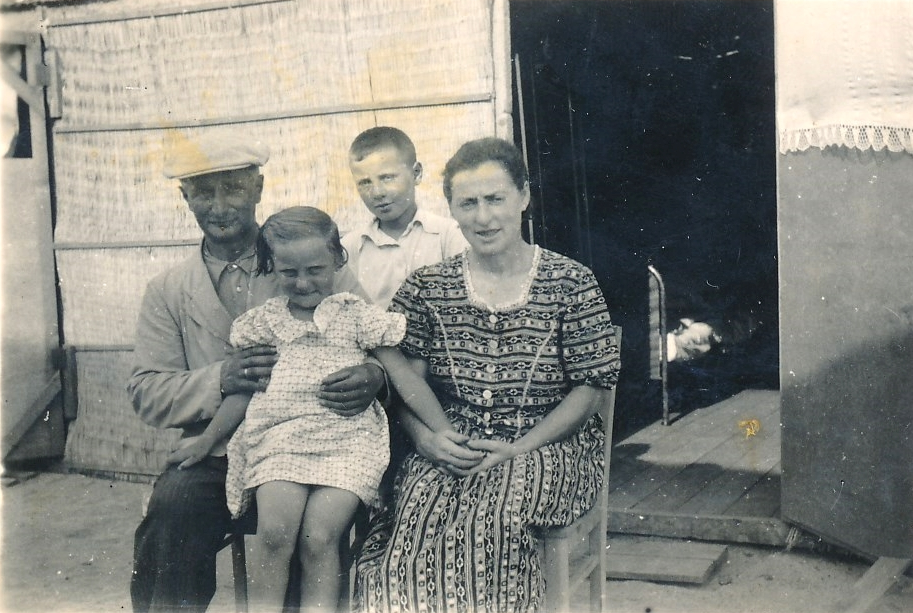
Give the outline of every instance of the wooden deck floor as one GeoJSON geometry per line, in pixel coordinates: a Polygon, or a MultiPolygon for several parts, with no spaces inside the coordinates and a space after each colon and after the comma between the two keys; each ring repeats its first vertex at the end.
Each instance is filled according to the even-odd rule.
{"type": "Polygon", "coordinates": [[[609,532],[784,546],[790,527],[779,519],[780,491],[780,461],[779,392],[774,390],[746,390],[718,404],[695,410],[666,426],[658,422],[617,443],[613,448],[609,500],[609,532]],[[738,422],[752,419],[760,421],[760,431],[749,437],[738,422]]]}

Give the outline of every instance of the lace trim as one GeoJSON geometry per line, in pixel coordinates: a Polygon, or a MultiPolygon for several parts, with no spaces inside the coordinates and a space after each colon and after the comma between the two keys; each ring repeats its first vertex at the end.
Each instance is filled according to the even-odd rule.
{"type": "Polygon", "coordinates": [[[804,151],[811,147],[824,148],[828,146],[844,146],[861,150],[873,149],[877,151],[887,148],[890,152],[905,152],[913,154],[913,128],[869,125],[857,126],[838,124],[813,128],[784,130],[779,133],[779,148],[781,154],[797,151],[804,151]]]}
{"type": "Polygon", "coordinates": [[[463,274],[469,302],[476,307],[493,312],[502,312],[516,308],[527,303],[530,289],[538,271],[540,261],[541,251],[538,245],[533,245],[534,251],[531,266],[516,298],[512,300],[494,305],[490,305],[480,296],[476,292],[472,280],[468,258],[468,250],[464,251],[462,256],[463,264],[463,274]]]}

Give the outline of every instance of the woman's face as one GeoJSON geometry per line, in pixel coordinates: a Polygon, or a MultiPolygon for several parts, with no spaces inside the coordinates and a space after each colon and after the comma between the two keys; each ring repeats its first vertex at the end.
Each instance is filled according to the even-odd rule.
{"type": "Polygon", "coordinates": [[[475,168],[456,173],[452,178],[450,211],[473,250],[480,255],[495,255],[507,252],[523,241],[521,232],[522,214],[529,204],[529,193],[528,184],[519,190],[510,176],[498,162],[488,161],[475,168]]]}

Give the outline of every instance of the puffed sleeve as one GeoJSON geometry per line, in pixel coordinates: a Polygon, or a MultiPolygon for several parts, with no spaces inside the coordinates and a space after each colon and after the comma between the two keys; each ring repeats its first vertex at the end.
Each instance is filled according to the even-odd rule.
{"type": "Polygon", "coordinates": [[[363,300],[359,300],[350,307],[356,320],[357,340],[360,347],[366,350],[381,346],[396,346],[404,338],[406,323],[404,315],[384,310],[363,300]]]}
{"type": "Polygon", "coordinates": [[[568,283],[566,297],[566,307],[561,327],[561,348],[566,375],[573,385],[587,385],[611,389],[616,384],[620,367],[620,353],[615,337],[615,331],[602,293],[592,272],[581,264],[573,263],[568,272],[568,283]]]}
{"type": "Polygon", "coordinates": [[[272,299],[263,305],[249,310],[239,316],[233,321],[230,333],[230,343],[237,348],[243,348],[258,345],[276,345],[276,336],[271,325],[270,312],[276,308],[272,299]]]}
{"type": "Polygon", "coordinates": [[[394,296],[388,310],[394,313],[399,313],[405,316],[406,324],[405,334],[399,348],[409,357],[428,359],[433,333],[433,324],[432,315],[427,304],[422,297],[422,289],[423,283],[418,270],[411,274],[403,283],[394,296]]]}

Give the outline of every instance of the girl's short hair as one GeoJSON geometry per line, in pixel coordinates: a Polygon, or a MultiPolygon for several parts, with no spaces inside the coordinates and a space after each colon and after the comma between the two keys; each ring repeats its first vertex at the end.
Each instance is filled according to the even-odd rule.
{"type": "Polygon", "coordinates": [[[454,176],[460,172],[474,169],[488,162],[495,162],[502,166],[514,183],[518,190],[522,190],[528,183],[529,175],[523,156],[519,149],[512,143],[503,139],[492,137],[487,137],[464,143],[450,159],[446,164],[443,173],[443,190],[446,200],[450,202],[452,195],[452,181],[454,176]]]}
{"type": "Polygon", "coordinates": [[[341,267],[347,262],[347,253],[341,243],[338,227],[329,215],[319,209],[308,206],[294,206],[282,210],[269,216],[260,229],[257,242],[257,255],[258,261],[257,274],[268,274],[274,271],[273,251],[272,246],[279,242],[287,242],[305,238],[318,237],[324,239],[329,250],[333,256],[337,267],[341,267]]]}

